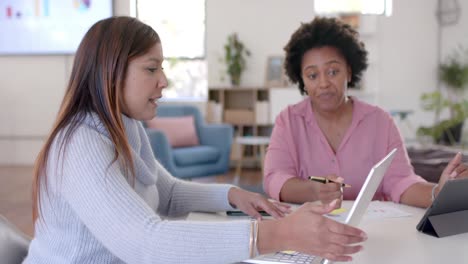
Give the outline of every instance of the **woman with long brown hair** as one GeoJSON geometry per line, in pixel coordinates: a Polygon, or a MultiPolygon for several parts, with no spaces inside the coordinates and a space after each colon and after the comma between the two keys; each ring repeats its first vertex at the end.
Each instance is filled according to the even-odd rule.
{"type": "Polygon", "coordinates": [[[112,17],[98,22],[86,33],[77,51],[69,83],[57,119],[36,163],[33,188],[35,232],[25,263],[229,263],[252,257],[256,251],[263,253],[286,249],[292,249],[337,260],[350,260],[350,255],[360,250],[360,246],[351,244],[363,241],[366,235],[360,230],[329,220],[321,215],[334,209],[336,202],[323,206],[307,204],[290,215],[288,206],[280,203],[272,203],[262,196],[227,184],[200,184],[178,180],[170,175],[154,158],[148,139],[140,122],[154,117],[159,99],[168,83],[162,68],[163,56],[161,42],[156,32],[150,27],[134,18],[126,17],[112,17]],[[218,222],[167,221],[163,217],[183,216],[192,211],[223,211],[237,207],[258,220],[248,221],[218,222]],[[259,209],[268,212],[279,220],[260,221],[259,209]]]}

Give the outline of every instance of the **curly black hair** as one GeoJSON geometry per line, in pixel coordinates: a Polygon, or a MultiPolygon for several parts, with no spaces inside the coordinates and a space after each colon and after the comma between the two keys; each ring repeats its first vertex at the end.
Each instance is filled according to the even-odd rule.
{"type": "Polygon", "coordinates": [[[307,94],[304,88],[304,83],[301,76],[301,66],[303,57],[306,52],[313,48],[318,48],[328,46],[336,48],[342,55],[351,69],[352,74],[351,79],[348,83],[348,87],[354,87],[361,80],[363,71],[368,67],[367,57],[368,53],[365,48],[364,43],[358,39],[359,35],[350,25],[346,24],[341,21],[334,18],[317,17],[309,23],[302,23],[300,27],[293,33],[290,40],[284,48],[286,53],[284,67],[287,75],[292,83],[298,83],[298,87],[302,95],[307,94]]]}

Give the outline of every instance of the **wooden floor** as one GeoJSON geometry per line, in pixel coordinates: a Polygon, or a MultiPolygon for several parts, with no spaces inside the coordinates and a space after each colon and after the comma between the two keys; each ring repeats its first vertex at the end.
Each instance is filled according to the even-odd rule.
{"type": "MultiPolygon", "coordinates": [[[[31,189],[32,183],[32,167],[10,167],[0,166],[0,214],[4,216],[21,230],[32,237],[33,234],[31,189]]],[[[252,191],[261,191],[261,184],[262,178],[260,170],[252,169],[244,169],[240,178],[234,177],[234,170],[229,171],[226,175],[193,179],[197,182],[214,183],[231,183],[252,191]]]]}

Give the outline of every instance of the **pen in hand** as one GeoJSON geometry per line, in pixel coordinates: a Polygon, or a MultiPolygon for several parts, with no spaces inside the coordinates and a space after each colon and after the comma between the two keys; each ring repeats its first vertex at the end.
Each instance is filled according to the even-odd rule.
{"type": "Polygon", "coordinates": [[[310,175],[309,180],[319,182],[324,184],[329,183],[336,183],[341,184],[341,187],[351,187],[351,185],[343,183],[337,182],[337,181],[322,177],[312,176],[311,177],[310,175]]]}

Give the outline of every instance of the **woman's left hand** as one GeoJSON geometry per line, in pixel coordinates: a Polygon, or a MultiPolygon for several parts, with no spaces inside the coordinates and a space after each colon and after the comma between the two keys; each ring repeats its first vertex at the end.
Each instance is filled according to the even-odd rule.
{"type": "Polygon", "coordinates": [[[290,206],[286,204],[274,201],[273,202],[269,200],[265,197],[260,194],[244,190],[237,187],[234,187],[229,190],[228,195],[228,200],[231,205],[242,211],[252,217],[258,220],[262,219],[261,214],[257,211],[261,210],[265,211],[276,219],[284,217],[286,214],[291,212],[290,206]]]}
{"type": "Polygon", "coordinates": [[[436,191],[437,195],[438,193],[442,188],[446,181],[457,178],[468,178],[468,167],[466,164],[462,163],[462,155],[461,153],[457,153],[454,158],[450,161],[442,173],[442,174],[439,180],[438,186],[436,191]]]}

